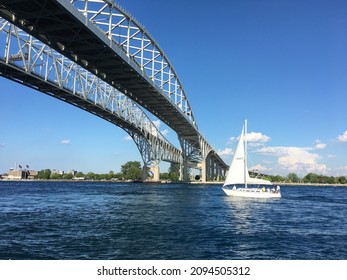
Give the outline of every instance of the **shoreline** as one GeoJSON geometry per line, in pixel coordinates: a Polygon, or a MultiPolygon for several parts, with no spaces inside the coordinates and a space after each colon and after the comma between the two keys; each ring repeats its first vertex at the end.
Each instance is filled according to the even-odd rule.
{"type": "MultiPolygon", "coordinates": [[[[337,186],[347,187],[347,184],[334,184],[316,183],[297,183],[279,182],[272,182],[272,183],[275,187],[276,185],[283,186],[299,186],[297,187],[304,186],[330,186],[339,187],[337,186]]],[[[223,182],[204,182],[206,183],[198,182],[191,182],[189,183],[196,184],[219,184],[223,185],[223,182]]]]}
{"type": "MultiPolygon", "coordinates": [[[[158,181],[150,181],[128,180],[76,180],[72,179],[68,180],[56,180],[52,179],[48,180],[28,179],[0,179],[0,182],[72,182],[101,183],[99,182],[106,183],[132,183],[155,184],[191,184],[214,185],[223,185],[224,182],[210,181],[206,182],[196,181],[185,182],[175,181],[168,181],[164,180],[158,181]]],[[[274,186],[278,185],[282,187],[283,186],[294,186],[303,187],[307,186],[318,187],[330,186],[335,187],[347,187],[347,184],[337,184],[315,183],[299,183],[277,182],[272,182],[274,186]]]]}

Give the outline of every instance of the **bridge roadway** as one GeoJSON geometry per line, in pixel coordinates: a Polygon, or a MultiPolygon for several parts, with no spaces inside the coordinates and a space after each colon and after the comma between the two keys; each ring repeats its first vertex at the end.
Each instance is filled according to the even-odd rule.
{"type": "Polygon", "coordinates": [[[214,151],[200,133],[194,120],[192,111],[185,113],[171,100],[169,96],[164,94],[162,90],[137,62],[133,59],[108,36],[66,0],[0,0],[0,16],[8,20],[46,44],[99,77],[145,108],[164,122],[176,132],[180,138],[185,140],[196,149],[201,150],[203,141],[204,149],[213,152],[209,155],[225,169],[226,165],[214,151]]]}
{"type": "Polygon", "coordinates": [[[149,166],[159,160],[181,163],[181,151],[168,142],[138,105],[115,89],[76,64],[37,40],[0,18],[0,53],[5,54],[0,59],[0,75],[14,81],[40,91],[102,118],[123,129],[132,137],[140,152],[145,165],[149,166]]]}
{"type": "Polygon", "coordinates": [[[113,85],[119,90],[137,102],[166,123],[181,136],[186,139],[197,138],[200,134],[197,129],[189,120],[186,116],[181,113],[178,107],[169,100],[169,98],[162,94],[160,89],[151,79],[146,77],[143,70],[110,40],[93,25],[86,21],[84,17],[73,9],[67,10],[70,6],[66,4],[67,0],[51,0],[45,1],[37,0],[1,0],[0,5],[6,9],[1,9],[0,15],[12,22],[15,17],[14,25],[20,23],[19,27],[77,63],[81,65],[107,82],[113,85]]]}

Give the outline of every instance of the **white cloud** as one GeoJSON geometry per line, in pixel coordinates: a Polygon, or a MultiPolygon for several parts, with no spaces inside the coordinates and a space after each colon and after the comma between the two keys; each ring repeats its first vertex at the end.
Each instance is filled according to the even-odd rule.
{"type": "Polygon", "coordinates": [[[336,158],[336,156],[334,155],[329,154],[329,155],[326,156],[329,158],[336,158]]]}
{"type": "Polygon", "coordinates": [[[345,166],[338,167],[334,169],[333,169],[331,173],[332,173],[332,176],[337,176],[335,177],[342,176],[346,176],[347,170],[347,165],[345,166]]]}
{"type": "Polygon", "coordinates": [[[149,129],[151,134],[155,136],[158,136],[158,132],[160,132],[161,135],[165,137],[168,135],[169,131],[168,129],[165,129],[161,131],[160,130],[161,122],[162,124],[161,120],[157,119],[159,120],[152,121],[153,125],[154,123],[154,128],[152,125],[150,129],[149,129]]]}
{"type": "Polygon", "coordinates": [[[159,120],[152,121],[155,126],[157,129],[158,130],[153,129],[152,132],[153,135],[157,135],[157,130],[160,131],[161,134],[165,137],[169,134],[169,130],[167,129],[165,129],[161,131],[160,130],[161,122],[162,124],[161,120],[157,119],[159,120]]]}
{"type": "Polygon", "coordinates": [[[122,138],[124,139],[121,140],[128,141],[132,141],[132,137],[129,135],[128,135],[122,138]]]}
{"type": "MultiPolygon", "coordinates": [[[[330,171],[328,166],[324,163],[319,150],[326,149],[328,145],[324,143],[319,139],[315,140],[313,145],[308,147],[288,147],[284,146],[270,147],[265,146],[271,139],[270,137],[259,132],[252,132],[247,135],[247,140],[250,146],[256,147],[256,149],[252,152],[276,158],[274,161],[265,161],[268,159],[263,157],[262,163],[250,166],[250,169],[257,169],[261,172],[268,174],[279,174],[286,175],[293,172],[301,176],[303,176],[311,172],[321,174],[325,174],[330,171]]],[[[226,149],[217,151],[221,156],[232,155],[232,150],[227,148],[226,149]]],[[[230,138],[229,142],[236,139],[234,138],[230,138]]],[[[345,134],[347,140],[347,130],[345,134]]],[[[345,138],[340,137],[340,141],[345,138]]],[[[329,158],[334,157],[330,155],[329,158]]]]}
{"type": "Polygon", "coordinates": [[[152,121],[153,123],[157,128],[159,130],[161,124],[161,120],[157,119],[159,120],[152,121]]]}
{"type": "Polygon", "coordinates": [[[235,140],[238,140],[234,137],[230,137],[227,142],[226,145],[232,145],[233,144],[235,140]]]}
{"type": "Polygon", "coordinates": [[[71,141],[69,139],[65,139],[61,141],[61,144],[67,145],[71,144],[71,141]]]}
{"type": "Polygon", "coordinates": [[[318,154],[310,152],[314,149],[310,148],[300,147],[264,147],[257,150],[258,153],[265,154],[277,157],[279,161],[277,161],[279,169],[280,169],[289,173],[292,172],[297,173],[301,175],[305,175],[308,173],[312,172],[321,174],[327,172],[327,165],[319,163],[320,157],[318,154]]]}
{"type": "Polygon", "coordinates": [[[257,142],[264,143],[269,141],[270,139],[271,138],[261,133],[257,132],[250,132],[252,133],[247,133],[246,138],[248,142],[257,142]]]}
{"type": "Polygon", "coordinates": [[[347,130],[341,135],[339,135],[337,139],[338,139],[338,142],[347,142],[347,130]]]}
{"type": "Polygon", "coordinates": [[[320,143],[316,144],[315,148],[316,146],[316,149],[322,149],[326,148],[327,145],[323,143],[320,143]]]}
{"type": "MultiPolygon", "coordinates": [[[[259,132],[249,132],[251,133],[247,133],[246,138],[249,145],[254,147],[259,146],[269,141],[270,141],[270,137],[267,136],[259,132]]],[[[238,141],[239,137],[230,137],[227,142],[226,145],[233,145],[235,141],[238,141]]]]}
{"type": "Polygon", "coordinates": [[[226,148],[222,150],[218,150],[217,153],[221,156],[229,156],[233,154],[233,150],[230,148],[226,148]]]}
{"type": "Polygon", "coordinates": [[[166,129],[162,131],[161,130],[161,134],[165,137],[168,135],[169,131],[170,130],[166,129]]]}
{"type": "Polygon", "coordinates": [[[327,145],[328,144],[321,143],[321,141],[317,139],[315,142],[315,148],[318,149],[325,149],[327,145]]]}
{"type": "Polygon", "coordinates": [[[258,164],[256,165],[252,166],[248,169],[252,171],[252,170],[255,171],[262,173],[264,173],[272,171],[272,168],[269,168],[264,166],[260,164],[258,164]]]}

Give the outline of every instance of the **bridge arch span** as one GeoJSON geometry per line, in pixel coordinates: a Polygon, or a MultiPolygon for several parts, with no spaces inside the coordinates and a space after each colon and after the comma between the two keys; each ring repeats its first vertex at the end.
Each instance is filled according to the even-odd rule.
{"type": "Polygon", "coordinates": [[[0,17],[0,53],[4,53],[4,56],[0,56],[0,75],[9,79],[27,86],[68,103],[95,115],[125,130],[134,140],[139,150],[145,165],[149,166],[157,164],[161,161],[180,163],[181,159],[181,151],[173,146],[160,132],[142,109],[133,101],[97,77],[49,47],[0,17]]]}
{"type": "MultiPolygon", "coordinates": [[[[181,145],[185,178],[187,178],[188,165],[190,160],[202,160],[206,153],[204,149],[209,145],[200,133],[186,94],[174,69],[164,53],[148,33],[136,20],[111,0],[47,0],[43,1],[33,0],[1,0],[0,16],[6,19],[76,63],[119,91],[171,127],[177,134],[181,145]]],[[[219,157],[215,157],[225,169],[227,166],[219,157]]]]}

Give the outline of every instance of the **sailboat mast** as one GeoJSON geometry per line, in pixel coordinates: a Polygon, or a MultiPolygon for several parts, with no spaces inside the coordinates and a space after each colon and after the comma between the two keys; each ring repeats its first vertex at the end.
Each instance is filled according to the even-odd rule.
{"type": "Polygon", "coordinates": [[[244,134],[244,178],[245,188],[247,188],[247,171],[248,173],[247,166],[247,138],[246,140],[247,134],[247,120],[245,120],[245,122],[244,127],[245,125],[244,134]]]}

